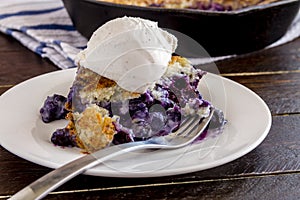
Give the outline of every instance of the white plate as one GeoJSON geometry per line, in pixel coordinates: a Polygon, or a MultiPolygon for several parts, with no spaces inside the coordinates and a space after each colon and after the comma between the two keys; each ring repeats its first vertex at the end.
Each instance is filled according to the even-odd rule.
{"type": "MultiPolygon", "coordinates": [[[[203,141],[197,144],[191,145],[185,148],[173,150],[162,150],[130,153],[126,155],[106,162],[86,172],[86,174],[99,176],[122,177],[150,177],[172,175],[204,170],[224,164],[234,160],[244,155],[252,150],[262,142],[268,133],[271,126],[271,115],[267,106],[259,96],[245,87],[228,79],[212,74],[207,74],[201,83],[201,90],[204,97],[209,100],[217,107],[223,110],[228,121],[225,129],[223,133],[214,137],[208,137],[203,141]]],[[[64,127],[67,124],[65,120],[56,121],[48,124],[42,122],[39,114],[39,110],[47,96],[51,95],[55,93],[66,95],[71,85],[75,75],[75,69],[58,71],[46,74],[28,80],[12,88],[3,94],[0,98],[0,119],[1,123],[0,138],[0,144],[12,153],[32,162],[52,168],[56,168],[66,163],[83,155],[78,148],[63,148],[55,146],[48,140],[55,129],[64,127]]]]}

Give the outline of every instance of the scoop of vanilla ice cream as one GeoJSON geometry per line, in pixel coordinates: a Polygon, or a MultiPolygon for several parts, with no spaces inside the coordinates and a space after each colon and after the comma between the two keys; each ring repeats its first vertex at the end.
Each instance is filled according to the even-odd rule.
{"type": "Polygon", "coordinates": [[[172,55],[177,46],[177,41],[176,37],[158,27],[157,23],[149,20],[131,17],[123,17],[109,21],[103,25],[94,32],[87,45],[87,48],[78,54],[76,60],[79,65],[90,69],[100,75],[115,81],[120,87],[128,91],[141,93],[145,92],[150,85],[161,77],[165,72],[172,55]]]}

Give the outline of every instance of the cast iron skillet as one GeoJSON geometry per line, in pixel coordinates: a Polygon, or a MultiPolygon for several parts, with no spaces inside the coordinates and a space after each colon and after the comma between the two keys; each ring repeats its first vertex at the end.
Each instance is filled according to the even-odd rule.
{"type": "Polygon", "coordinates": [[[234,54],[241,54],[261,49],[274,42],[284,35],[299,10],[300,0],[282,0],[278,2],[260,6],[254,6],[235,11],[222,12],[216,11],[208,11],[181,9],[170,9],[147,7],[142,7],[116,4],[104,2],[100,2],[95,0],[63,0],[65,6],[75,26],[80,33],[86,37],[89,38],[96,29],[101,25],[110,20],[118,17],[129,16],[140,17],[156,21],[160,27],[176,30],[189,36],[198,42],[212,56],[216,56],[234,54]]]}

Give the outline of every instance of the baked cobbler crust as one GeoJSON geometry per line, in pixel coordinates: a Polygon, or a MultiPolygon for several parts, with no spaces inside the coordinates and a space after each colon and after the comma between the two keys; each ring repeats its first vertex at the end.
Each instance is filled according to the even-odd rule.
{"type": "MultiPolygon", "coordinates": [[[[212,0],[97,0],[100,1],[109,2],[119,4],[131,5],[147,7],[160,7],[164,8],[181,9],[188,9],[186,8],[195,9],[200,9],[199,4],[205,5],[216,4],[222,5],[233,10],[239,9],[251,6],[258,5],[267,4],[278,1],[280,0],[216,0],[210,1],[212,0]]],[[[211,8],[206,8],[202,8],[205,9],[209,10],[211,8]]]]}
{"type": "Polygon", "coordinates": [[[108,116],[108,111],[94,104],[93,104],[88,107],[81,113],[74,113],[73,115],[75,131],[74,133],[77,137],[77,141],[80,141],[80,146],[89,152],[92,152],[107,146],[112,142],[114,134],[117,132],[113,123],[117,120],[108,116]]]}

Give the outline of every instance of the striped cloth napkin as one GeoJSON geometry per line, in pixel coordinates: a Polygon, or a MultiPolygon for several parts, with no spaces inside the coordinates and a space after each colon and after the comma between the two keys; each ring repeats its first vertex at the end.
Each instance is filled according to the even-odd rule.
{"type": "Polygon", "coordinates": [[[86,46],[88,40],[78,33],[72,23],[65,9],[61,0],[10,0],[8,1],[0,1],[0,31],[13,37],[22,43],[22,44],[41,56],[41,57],[50,59],[54,64],[63,69],[75,67],[74,63],[74,59],[77,53],[86,46]]]}
{"type": "MultiPolygon", "coordinates": [[[[13,37],[22,43],[22,44],[42,57],[50,60],[61,69],[65,69],[75,67],[74,60],[75,57],[80,50],[86,47],[87,41],[74,27],[65,9],[61,0],[12,0],[6,1],[2,0],[0,3],[0,31],[13,37]]],[[[292,40],[300,36],[300,13],[299,13],[287,33],[278,41],[266,48],[277,46],[292,40]]],[[[212,58],[193,59],[193,64],[199,64],[223,59],[233,56],[231,55],[227,56],[212,58]]]]}

